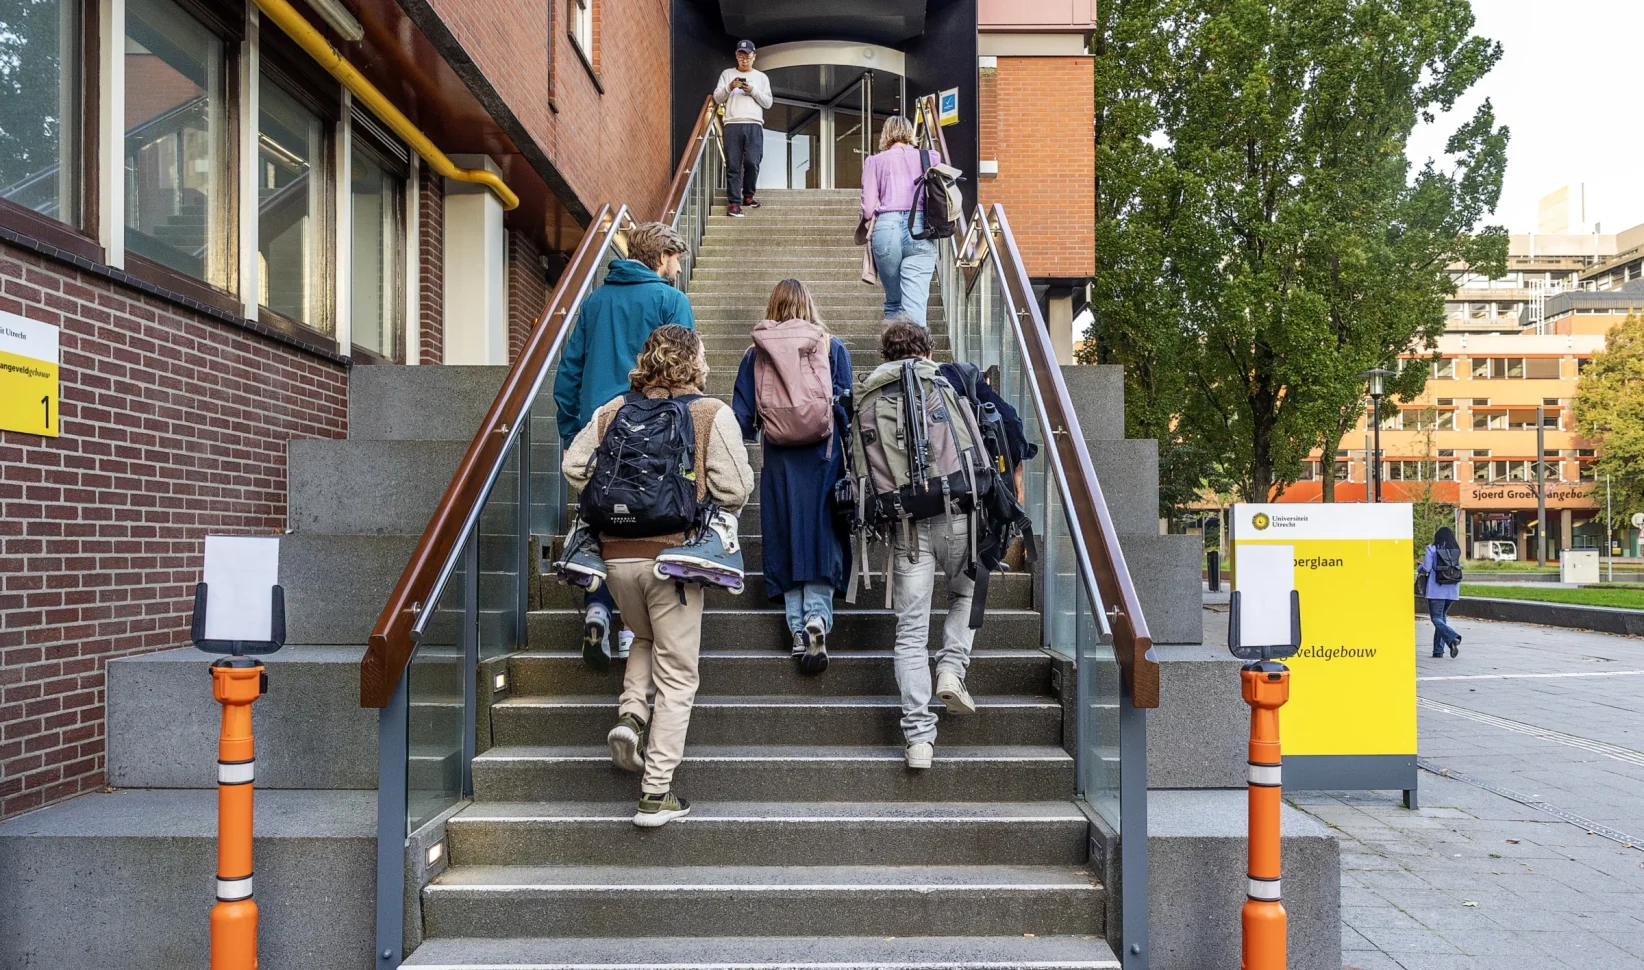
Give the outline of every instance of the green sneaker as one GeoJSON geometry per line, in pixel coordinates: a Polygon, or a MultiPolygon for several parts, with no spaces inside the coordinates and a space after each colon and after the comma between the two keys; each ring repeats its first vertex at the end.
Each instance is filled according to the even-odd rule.
{"type": "Polygon", "coordinates": [[[635,825],[644,828],[660,828],[672,820],[690,814],[690,805],[687,800],[680,798],[671,791],[662,795],[642,794],[636,814],[633,819],[635,825]]]}
{"type": "Polygon", "coordinates": [[[636,773],[643,770],[647,725],[633,714],[623,714],[616,725],[608,734],[607,739],[613,765],[623,770],[636,773]]]}

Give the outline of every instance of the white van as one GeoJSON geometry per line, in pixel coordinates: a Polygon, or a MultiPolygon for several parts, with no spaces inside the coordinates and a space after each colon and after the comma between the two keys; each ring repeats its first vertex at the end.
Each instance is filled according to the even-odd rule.
{"type": "Polygon", "coordinates": [[[1518,544],[1509,540],[1489,540],[1487,541],[1475,541],[1473,555],[1474,560],[1508,561],[1518,561],[1518,544]]]}

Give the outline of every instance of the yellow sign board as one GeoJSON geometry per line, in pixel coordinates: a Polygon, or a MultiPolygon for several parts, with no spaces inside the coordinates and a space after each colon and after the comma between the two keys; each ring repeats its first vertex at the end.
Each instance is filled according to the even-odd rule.
{"type": "Polygon", "coordinates": [[[58,327],[0,311],[0,429],[52,437],[59,436],[58,398],[59,394],[59,332],[58,327]]]}
{"type": "Polygon", "coordinates": [[[1292,669],[1290,699],[1280,714],[1287,787],[1398,788],[1413,790],[1417,749],[1411,508],[1407,503],[1345,504],[1241,504],[1233,508],[1234,589],[1241,592],[1241,611],[1288,609],[1288,588],[1297,591],[1301,617],[1301,647],[1295,655],[1283,661],[1292,669]],[[1273,554],[1244,555],[1252,547],[1290,547],[1288,576],[1276,576],[1273,554]],[[1286,590],[1282,607],[1270,597],[1251,602],[1264,589],[1286,590]],[[1365,784],[1353,784],[1356,767],[1370,768],[1365,784]],[[1334,779],[1334,784],[1306,784],[1304,779],[1334,779]],[[1407,778],[1408,783],[1386,783],[1391,775],[1407,778]],[[1297,773],[1300,762],[1320,761],[1297,773]]]}

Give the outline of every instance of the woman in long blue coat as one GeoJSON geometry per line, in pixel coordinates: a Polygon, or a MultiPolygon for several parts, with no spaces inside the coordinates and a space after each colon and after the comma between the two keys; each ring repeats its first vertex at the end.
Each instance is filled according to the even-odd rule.
{"type": "MultiPolygon", "coordinates": [[[[844,591],[849,573],[848,543],[835,514],[833,487],[843,476],[849,416],[841,402],[852,386],[852,367],[848,349],[837,337],[828,336],[834,406],[832,438],[814,445],[782,446],[764,442],[759,498],[766,596],[784,602],[793,653],[806,673],[819,673],[827,667],[826,637],[833,624],[833,595],[844,591]]],[[[807,286],[791,278],[776,285],[767,307],[766,319],[774,321],[808,320],[826,333],[807,286]]],[[[761,350],[751,346],[740,365],[732,405],[747,440],[753,441],[760,429],[757,414],[755,362],[761,350]]]]}

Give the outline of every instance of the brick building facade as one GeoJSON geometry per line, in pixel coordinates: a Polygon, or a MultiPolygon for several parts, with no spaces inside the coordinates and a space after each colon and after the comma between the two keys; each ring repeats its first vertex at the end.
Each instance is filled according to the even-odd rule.
{"type": "MultiPolygon", "coordinates": [[[[450,216],[448,182],[406,149],[356,97],[350,102],[245,0],[129,0],[126,24],[106,23],[96,1],[36,3],[82,37],[104,85],[84,84],[62,52],[14,51],[27,69],[61,73],[60,90],[79,98],[80,145],[118,146],[99,155],[43,144],[44,162],[22,153],[0,158],[0,312],[60,328],[60,437],[0,432],[0,818],[104,785],[104,665],[110,658],[184,645],[206,532],[281,533],[286,527],[286,446],[289,439],[346,437],[350,367],[389,356],[407,363],[442,364],[470,281],[446,279],[446,253],[474,242],[450,216]],[[247,85],[234,79],[254,76],[266,110],[274,84],[318,124],[324,150],[299,159],[334,187],[347,158],[357,181],[367,149],[396,178],[401,260],[384,271],[401,335],[382,348],[371,348],[339,278],[362,287],[361,266],[347,273],[341,259],[366,225],[357,201],[343,220],[334,192],[310,194],[310,242],[329,255],[295,271],[322,312],[306,322],[269,311],[269,287],[282,285],[281,252],[265,239],[281,224],[226,148],[254,145],[245,119],[255,118],[266,150],[268,113],[250,114],[247,85]],[[141,185],[143,199],[111,197],[110,176],[133,166],[117,149],[205,103],[224,151],[183,164],[220,166],[208,187],[182,175],[161,218],[128,227],[109,215],[151,202],[160,187],[141,185]],[[189,196],[214,192],[228,262],[240,268],[210,280],[132,255],[185,212],[189,196]],[[98,130],[111,65],[124,76],[128,104],[111,115],[148,129],[98,130]],[[186,59],[191,43],[205,51],[194,70],[159,63],[162,53],[186,59]],[[28,196],[41,171],[58,183],[56,198],[28,196]],[[216,64],[220,84],[192,82],[216,64]],[[85,173],[77,182],[53,175],[73,168],[85,173]],[[253,186],[260,204],[236,205],[253,186]]],[[[660,205],[671,171],[667,130],[667,5],[617,5],[599,20],[591,73],[566,28],[566,0],[362,0],[349,3],[365,38],[349,44],[321,24],[335,46],[446,153],[482,153],[522,202],[503,216],[501,316],[506,338],[495,364],[513,358],[546,304],[552,255],[575,246],[588,211],[609,198],[648,212],[660,205]]],[[[157,144],[174,159],[202,138],[194,132],[157,144]]],[[[286,155],[302,156],[300,136],[286,155]]]]}

